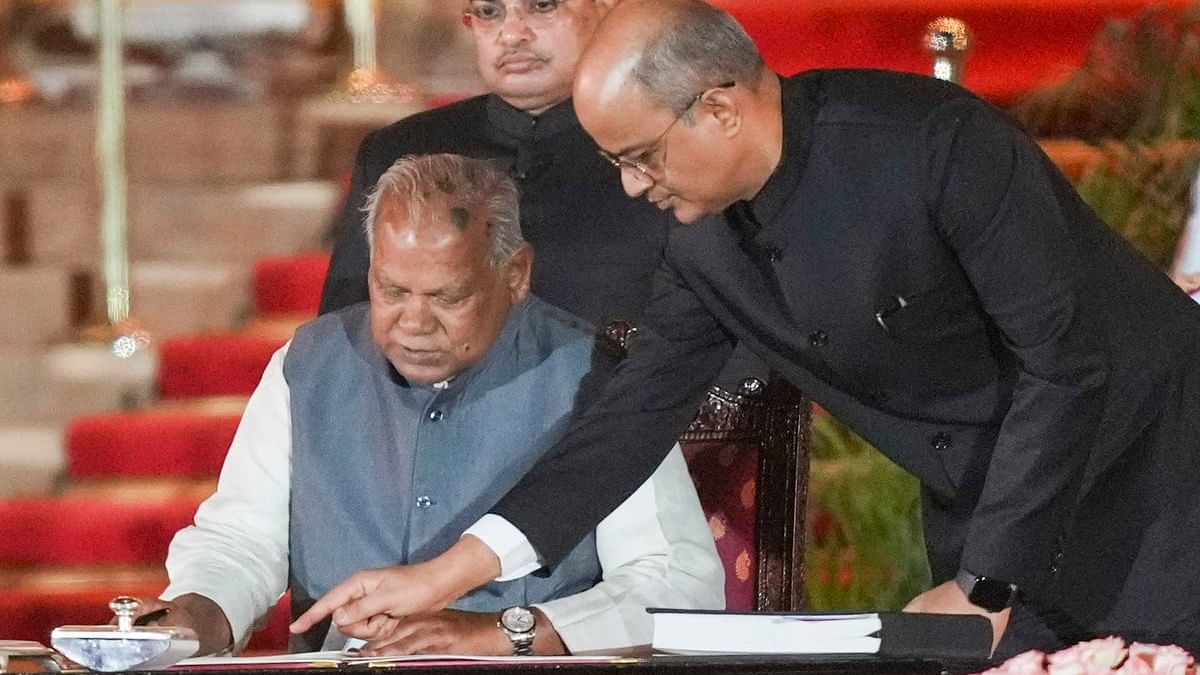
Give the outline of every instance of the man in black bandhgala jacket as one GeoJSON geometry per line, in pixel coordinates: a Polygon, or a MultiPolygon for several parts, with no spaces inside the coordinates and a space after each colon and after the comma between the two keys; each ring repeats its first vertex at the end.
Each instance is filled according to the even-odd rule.
{"type": "Polygon", "coordinates": [[[991,620],[1000,656],[1106,634],[1200,647],[1200,308],[1098,218],[1030,138],[987,104],[957,86],[913,75],[868,71],[815,71],[784,79],[766,69],[749,38],[729,16],[698,0],[633,0],[611,11],[581,61],[573,98],[581,121],[620,173],[625,192],[671,210],[684,225],[672,231],[638,343],[598,404],[579,417],[556,451],[492,510],[524,536],[511,549],[465,537],[431,564],[377,571],[333,591],[314,608],[350,627],[372,614],[421,611],[505,571],[523,554],[551,567],[566,549],[652,470],[736,342],[745,346],[922,481],[925,534],[935,587],[913,598],[908,610],[982,614],[991,620]]]}

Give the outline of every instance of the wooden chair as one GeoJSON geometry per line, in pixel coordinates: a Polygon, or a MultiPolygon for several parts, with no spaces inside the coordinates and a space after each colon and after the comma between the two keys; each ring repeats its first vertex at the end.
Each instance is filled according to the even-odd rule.
{"type": "MultiPolygon", "coordinates": [[[[796,388],[774,374],[767,383],[752,377],[741,382],[736,392],[713,386],[680,442],[726,570],[726,597],[728,609],[772,611],[797,610],[804,606],[804,570],[805,520],[808,477],[808,444],[812,405],[796,388]]],[[[622,321],[607,323],[602,335],[622,350],[636,331],[622,321]]]]}

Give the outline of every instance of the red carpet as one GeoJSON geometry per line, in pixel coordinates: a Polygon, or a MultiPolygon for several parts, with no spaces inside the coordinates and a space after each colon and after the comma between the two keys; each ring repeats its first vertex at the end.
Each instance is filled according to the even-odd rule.
{"type": "Polygon", "coordinates": [[[170,540],[179,529],[191,524],[198,502],[194,497],[175,498],[135,503],[86,497],[68,498],[30,498],[0,501],[0,566],[127,564],[159,564],[165,559],[170,540]]]}
{"type": "Polygon", "coordinates": [[[257,384],[270,357],[286,341],[278,338],[236,333],[179,337],[167,340],[161,346],[158,378],[160,394],[168,399],[229,395],[250,395],[257,384]]]}
{"type": "Polygon", "coordinates": [[[260,316],[305,313],[315,317],[317,312],[322,285],[328,269],[330,257],[325,251],[307,254],[259,259],[253,268],[253,285],[256,310],[260,316]]]}
{"type": "Polygon", "coordinates": [[[75,418],[67,428],[65,442],[68,459],[68,476],[73,480],[113,476],[136,477],[215,477],[219,471],[240,419],[240,415],[150,411],[113,413],[75,418]]]}
{"type": "MultiPolygon", "coordinates": [[[[154,597],[164,588],[161,582],[144,582],[118,583],[105,582],[82,584],[25,585],[19,588],[0,589],[0,633],[5,639],[34,640],[49,645],[49,633],[56,627],[63,625],[94,625],[105,624],[113,617],[106,604],[117,594],[154,597]]],[[[286,652],[287,646],[288,604],[286,596],[271,613],[265,626],[251,638],[245,652],[286,652]]]]}

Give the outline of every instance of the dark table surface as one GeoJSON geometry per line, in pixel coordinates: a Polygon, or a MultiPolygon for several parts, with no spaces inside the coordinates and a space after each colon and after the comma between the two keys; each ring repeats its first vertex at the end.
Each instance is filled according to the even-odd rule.
{"type": "MultiPolygon", "coordinates": [[[[408,662],[392,665],[346,664],[335,670],[381,672],[402,671],[419,671],[420,675],[460,675],[465,672],[486,671],[494,675],[536,673],[553,673],[567,675],[618,673],[622,675],[679,675],[706,674],[752,675],[758,673],[808,675],[954,675],[981,671],[988,667],[988,663],[976,662],[850,655],[792,656],[675,656],[657,655],[652,657],[620,659],[610,663],[558,661],[542,661],[520,664],[509,662],[408,662]]],[[[239,673],[289,673],[315,675],[329,675],[333,668],[293,667],[270,667],[252,666],[235,669],[239,673]]],[[[162,671],[159,675],[194,675],[209,674],[230,675],[230,667],[189,667],[162,671]]]]}

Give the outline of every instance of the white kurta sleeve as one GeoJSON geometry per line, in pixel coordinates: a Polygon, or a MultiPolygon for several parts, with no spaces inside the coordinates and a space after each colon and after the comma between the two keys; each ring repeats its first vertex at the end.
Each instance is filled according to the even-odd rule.
{"type": "Polygon", "coordinates": [[[610,650],[651,643],[653,618],[644,610],[649,607],[724,609],[724,571],[680,448],[676,445],[650,479],[596,527],[596,546],[603,573],[602,581],[587,591],[537,605],[550,620],[570,652],[610,650]]]}
{"type": "Polygon", "coordinates": [[[283,362],[288,344],[274,354],[248,403],[222,468],[216,492],[200,505],[193,524],[177,533],[170,546],[166,565],[170,583],[160,597],[169,600],[190,592],[213,600],[222,609],[230,625],[235,646],[243,645],[253,625],[267,614],[287,588],[291,437],[289,389],[283,375],[283,362]]]}
{"type": "Polygon", "coordinates": [[[538,569],[542,566],[534,549],[523,533],[503,517],[493,514],[486,514],[464,532],[481,540],[499,559],[501,571],[496,581],[508,581],[520,578],[538,569]]]}

